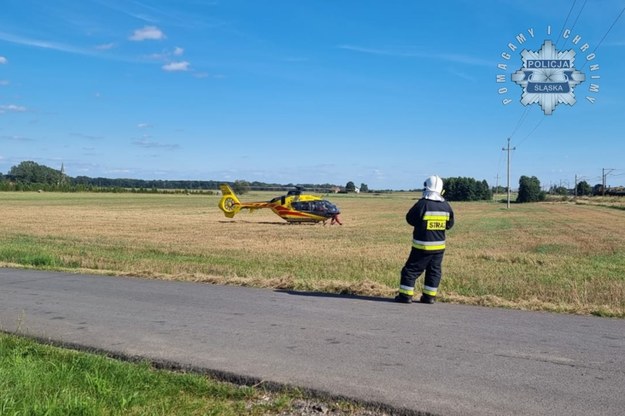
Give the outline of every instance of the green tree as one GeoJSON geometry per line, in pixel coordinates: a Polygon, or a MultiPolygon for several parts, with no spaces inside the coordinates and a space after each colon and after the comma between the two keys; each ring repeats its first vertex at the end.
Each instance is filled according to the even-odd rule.
{"type": "Polygon", "coordinates": [[[346,183],[345,190],[345,191],[349,193],[351,192],[351,193],[355,192],[355,186],[354,182],[350,181],[346,183]]]}
{"type": "Polygon", "coordinates": [[[545,200],[546,195],[544,191],[541,190],[540,181],[535,176],[529,177],[525,176],[521,176],[519,183],[519,189],[517,198],[516,202],[522,203],[531,202],[536,202],[545,200]]]}
{"type": "Polygon", "coordinates": [[[477,185],[479,197],[480,200],[491,200],[493,197],[492,191],[487,181],[485,180],[480,181],[477,185]]]}
{"type": "Polygon", "coordinates": [[[577,184],[576,191],[576,195],[580,196],[584,196],[591,195],[592,193],[592,188],[586,181],[582,181],[577,184]]]}
{"type": "Polygon", "coordinates": [[[486,180],[478,181],[473,178],[463,177],[453,177],[444,179],[445,198],[451,201],[467,201],[488,200],[492,199],[492,192],[486,180]]]}
{"type": "Polygon", "coordinates": [[[369,192],[368,185],[364,183],[361,183],[360,187],[360,191],[361,193],[365,193],[369,192]]]}
{"type": "Polygon", "coordinates": [[[555,185],[551,187],[549,191],[550,194],[561,195],[566,195],[568,194],[568,190],[566,187],[562,186],[555,186],[555,185]]]}
{"type": "Polygon", "coordinates": [[[249,192],[250,188],[250,186],[249,182],[242,180],[236,180],[233,184],[232,188],[235,193],[239,194],[243,194],[249,192]]]}
{"type": "Polygon", "coordinates": [[[32,161],[25,161],[11,168],[8,174],[15,178],[16,182],[23,184],[31,184],[54,185],[59,183],[61,176],[61,172],[57,170],[36,163],[32,161]]]}

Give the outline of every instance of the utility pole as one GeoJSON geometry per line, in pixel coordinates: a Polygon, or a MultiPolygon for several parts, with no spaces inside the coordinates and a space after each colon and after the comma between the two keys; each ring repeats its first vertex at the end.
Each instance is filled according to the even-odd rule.
{"type": "Polygon", "coordinates": [[[577,174],[575,174],[574,187],[574,197],[576,200],[577,196],[577,180],[578,182],[577,174]]]}
{"type": "Polygon", "coordinates": [[[507,141],[507,148],[502,148],[502,151],[507,151],[507,207],[509,210],[510,206],[510,151],[512,150],[516,150],[516,148],[511,148],[510,145],[510,138],[508,138],[507,141]]]}
{"type": "Polygon", "coordinates": [[[614,168],[602,168],[602,196],[605,196],[606,184],[606,178],[611,172],[615,170],[614,168]],[[608,172],[605,171],[608,170],[608,172]]]}

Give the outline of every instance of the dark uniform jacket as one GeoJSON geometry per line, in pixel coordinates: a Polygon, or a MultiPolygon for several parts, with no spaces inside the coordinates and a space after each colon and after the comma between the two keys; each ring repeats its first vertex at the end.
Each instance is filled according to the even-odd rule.
{"type": "Polygon", "coordinates": [[[413,248],[430,252],[443,251],[445,248],[445,231],[452,228],[454,224],[454,212],[446,200],[439,201],[422,198],[410,209],[406,215],[406,219],[409,224],[414,227],[413,236],[413,248]]]}

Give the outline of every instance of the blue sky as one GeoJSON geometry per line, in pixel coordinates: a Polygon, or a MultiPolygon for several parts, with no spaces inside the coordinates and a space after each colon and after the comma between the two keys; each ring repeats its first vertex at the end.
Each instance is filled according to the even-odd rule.
{"type": "Polygon", "coordinates": [[[506,179],[506,140],[511,137],[511,184],[515,188],[521,175],[537,176],[543,186],[558,185],[572,186],[576,175],[592,184],[601,182],[602,168],[607,168],[609,185],[625,184],[625,17],[615,20],[625,6],[625,0],[537,1],[442,1],[438,2],[363,0],[170,0],[4,0],[0,17],[0,173],[27,159],[64,171],[71,176],[153,179],[244,180],[284,183],[366,183],[372,189],[418,189],[427,175],[466,176],[504,186],[506,179]],[[511,74],[522,67],[521,50],[538,51],[546,40],[551,40],[558,51],[574,50],[576,67],[587,79],[575,88],[575,105],[558,104],[551,115],[545,115],[539,104],[521,105],[522,87],[511,81],[511,74]],[[522,46],[516,38],[521,33],[527,37],[522,46]],[[564,39],[562,29],[570,29],[570,36],[564,39]],[[495,81],[503,73],[506,82],[495,81]]]}

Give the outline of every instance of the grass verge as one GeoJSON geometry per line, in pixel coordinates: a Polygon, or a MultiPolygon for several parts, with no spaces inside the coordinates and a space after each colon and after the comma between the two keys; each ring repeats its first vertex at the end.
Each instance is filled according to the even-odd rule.
{"type": "Polygon", "coordinates": [[[367,415],[382,414],[348,402],[315,400],[294,389],[268,390],[260,386],[243,386],[217,380],[205,375],[174,372],[156,369],[149,363],[130,363],[112,359],[102,355],[75,351],[41,344],[25,338],[0,333],[0,415],[45,415],[49,416],[90,415],[280,415],[293,414],[293,409],[309,406],[317,406],[338,415],[367,415]]]}

